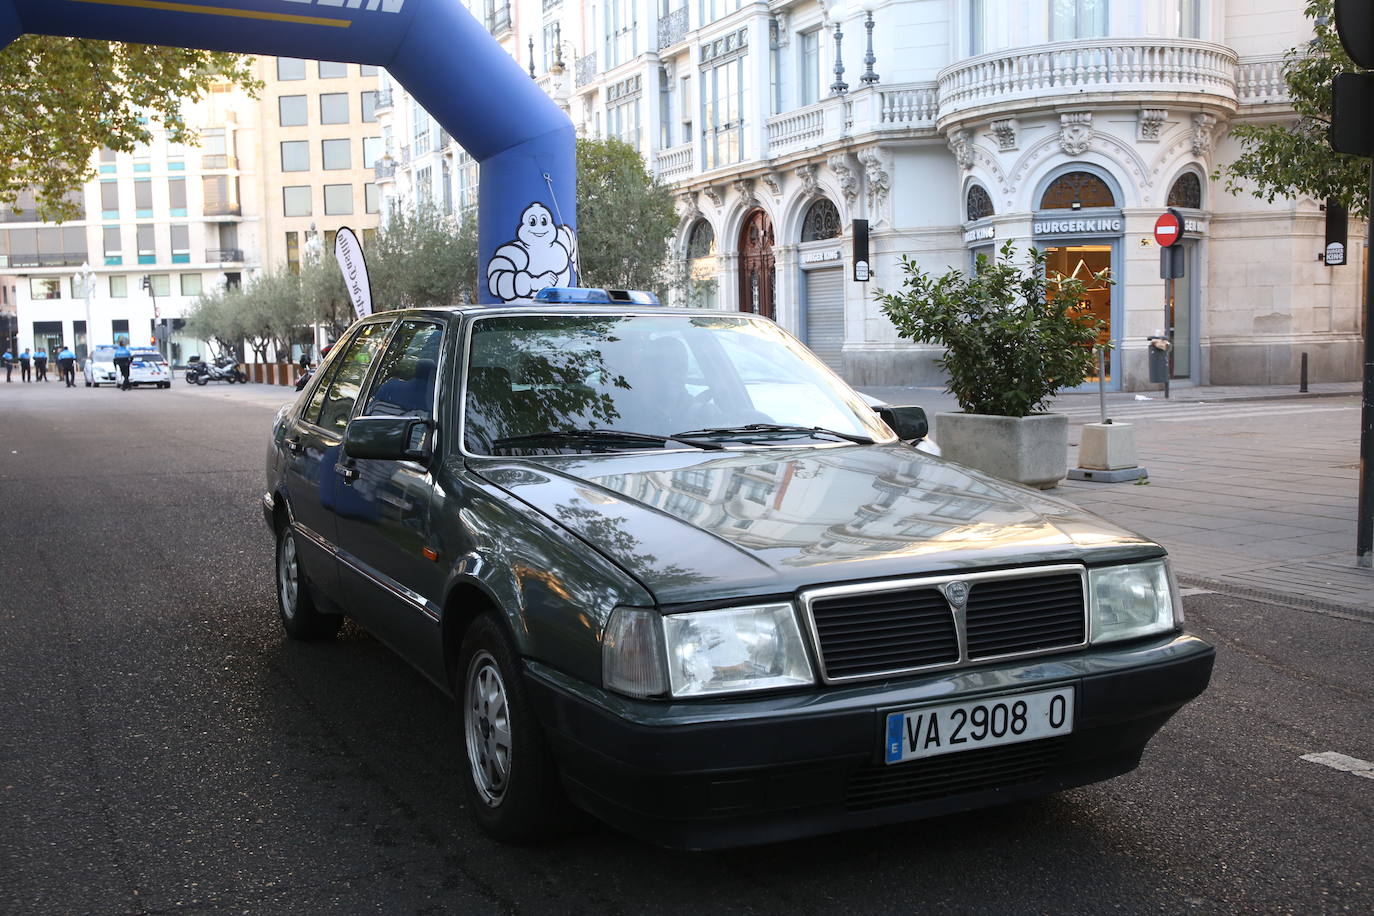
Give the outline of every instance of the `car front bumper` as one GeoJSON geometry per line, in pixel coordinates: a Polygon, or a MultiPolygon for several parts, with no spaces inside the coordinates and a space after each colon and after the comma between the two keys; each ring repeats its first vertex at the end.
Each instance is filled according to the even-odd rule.
{"type": "Polygon", "coordinates": [[[594,688],[538,663],[528,662],[526,682],[559,763],[566,788],[576,803],[630,834],[670,847],[706,849],[754,844],[941,815],[1028,798],[1117,776],[1136,768],[1147,741],[1180,708],[1207,688],[1215,655],[1211,646],[1193,636],[1175,636],[1005,664],[810,692],[696,703],[635,701],[594,688]],[[948,754],[894,765],[883,763],[886,713],[918,707],[995,698],[1020,692],[1072,685],[1076,695],[1075,731],[1065,736],[948,754]]]}

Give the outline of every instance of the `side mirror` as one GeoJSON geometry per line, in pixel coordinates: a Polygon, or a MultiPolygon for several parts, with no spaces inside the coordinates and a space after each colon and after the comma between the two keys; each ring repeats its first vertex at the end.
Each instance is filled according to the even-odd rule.
{"type": "Polygon", "coordinates": [[[929,434],[929,424],[923,408],[919,406],[903,406],[881,405],[873,408],[878,415],[896,434],[903,442],[923,439],[929,434]]]}
{"type": "Polygon", "coordinates": [[[344,435],[343,450],[349,457],[362,459],[409,460],[424,463],[429,461],[433,452],[432,443],[433,421],[427,418],[393,417],[358,417],[349,422],[344,435]]]}

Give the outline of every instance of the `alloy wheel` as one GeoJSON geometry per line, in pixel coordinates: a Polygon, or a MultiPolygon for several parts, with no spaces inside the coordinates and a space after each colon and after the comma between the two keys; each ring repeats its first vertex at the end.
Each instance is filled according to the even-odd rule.
{"type": "Polygon", "coordinates": [[[474,785],[485,804],[494,807],[502,802],[509,784],[511,764],[511,743],[510,710],[505,684],[496,661],[490,653],[484,650],[473,656],[468,672],[465,711],[466,746],[474,785]]]}

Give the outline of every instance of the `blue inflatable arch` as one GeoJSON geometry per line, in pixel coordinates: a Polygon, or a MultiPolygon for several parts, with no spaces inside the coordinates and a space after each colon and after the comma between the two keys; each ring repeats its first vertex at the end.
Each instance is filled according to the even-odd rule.
{"type": "Polygon", "coordinates": [[[378,65],[386,68],[481,165],[478,224],[481,301],[494,302],[527,296],[548,285],[575,285],[575,139],[572,123],[457,0],[44,0],[0,0],[0,48],[25,32],[378,65]]]}

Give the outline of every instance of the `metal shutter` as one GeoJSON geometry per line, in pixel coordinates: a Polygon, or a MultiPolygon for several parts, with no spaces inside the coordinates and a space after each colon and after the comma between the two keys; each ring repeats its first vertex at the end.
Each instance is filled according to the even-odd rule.
{"type": "Polygon", "coordinates": [[[805,272],[806,296],[806,343],[826,364],[837,371],[841,369],[844,334],[844,269],[828,270],[813,270],[805,272]]]}

